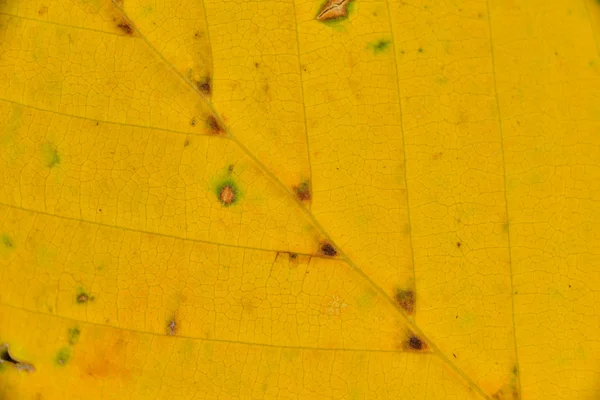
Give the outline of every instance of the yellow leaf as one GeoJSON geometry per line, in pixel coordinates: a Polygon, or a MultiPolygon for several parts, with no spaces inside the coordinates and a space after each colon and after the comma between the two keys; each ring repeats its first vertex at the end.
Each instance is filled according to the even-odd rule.
{"type": "Polygon", "coordinates": [[[230,398],[375,399],[599,399],[598,371],[600,223],[600,2],[589,0],[443,2],[343,0],[263,1],[173,0],[0,0],[0,395],[0,399],[226,399],[230,398]]]}

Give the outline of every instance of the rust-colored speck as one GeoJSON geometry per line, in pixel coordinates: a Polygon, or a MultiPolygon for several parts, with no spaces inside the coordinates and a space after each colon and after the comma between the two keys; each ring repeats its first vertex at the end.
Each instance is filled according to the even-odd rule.
{"type": "Polygon", "coordinates": [[[347,17],[348,13],[347,9],[349,4],[353,0],[328,0],[322,7],[319,12],[316,18],[317,20],[322,21],[335,20],[347,17]]]}
{"type": "Polygon", "coordinates": [[[225,205],[227,205],[232,204],[235,200],[235,190],[229,185],[225,185],[222,189],[219,196],[220,197],[220,201],[225,205]]]}
{"type": "Polygon", "coordinates": [[[321,253],[327,256],[328,256],[332,257],[337,255],[337,252],[333,246],[329,243],[323,243],[321,247],[321,253]]]}

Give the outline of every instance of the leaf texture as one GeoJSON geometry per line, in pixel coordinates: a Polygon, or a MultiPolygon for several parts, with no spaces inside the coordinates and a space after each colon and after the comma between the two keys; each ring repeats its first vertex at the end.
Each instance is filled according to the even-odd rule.
{"type": "Polygon", "coordinates": [[[594,399],[600,397],[598,323],[600,187],[600,80],[599,67],[600,5],[592,0],[436,2],[368,1],[65,0],[0,1],[0,280],[0,399],[227,399],[231,398],[376,399],[594,399]]]}

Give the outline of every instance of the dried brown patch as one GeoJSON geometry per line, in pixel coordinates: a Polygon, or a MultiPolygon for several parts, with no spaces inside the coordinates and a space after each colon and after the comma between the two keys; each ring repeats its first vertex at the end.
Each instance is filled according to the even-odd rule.
{"type": "Polygon", "coordinates": [[[176,335],[177,331],[177,324],[175,320],[176,319],[173,319],[169,321],[167,325],[167,335],[171,336],[176,335]]]}
{"type": "Polygon", "coordinates": [[[229,205],[233,203],[235,200],[236,193],[234,188],[229,185],[225,185],[221,190],[219,196],[221,203],[225,205],[229,205]]]}
{"type": "Polygon", "coordinates": [[[348,13],[348,6],[352,0],[328,0],[322,7],[317,15],[316,19],[320,21],[325,21],[341,19],[347,17],[348,13]]]}

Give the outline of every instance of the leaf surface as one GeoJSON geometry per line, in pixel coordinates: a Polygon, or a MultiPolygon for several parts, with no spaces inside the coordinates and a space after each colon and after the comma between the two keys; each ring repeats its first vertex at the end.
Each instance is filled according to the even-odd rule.
{"type": "Polygon", "coordinates": [[[600,153],[599,49],[600,5],[593,1],[507,1],[434,3],[389,1],[319,1],[67,0],[61,2],[0,0],[0,250],[0,399],[227,398],[593,399],[599,397],[598,244],[600,153]]]}

